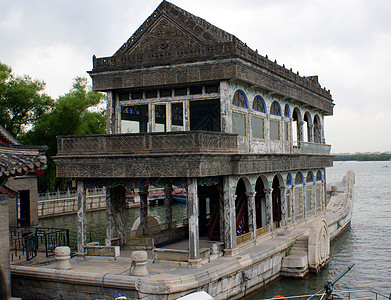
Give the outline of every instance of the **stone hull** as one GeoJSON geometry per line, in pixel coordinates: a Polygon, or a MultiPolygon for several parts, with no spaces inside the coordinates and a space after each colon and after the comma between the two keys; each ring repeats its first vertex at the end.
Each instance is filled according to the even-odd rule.
{"type": "MultiPolygon", "coordinates": [[[[13,295],[19,297],[30,299],[60,299],[93,299],[101,297],[111,297],[115,293],[121,292],[126,294],[129,299],[174,299],[192,292],[202,290],[208,292],[215,299],[236,299],[270,282],[285,273],[282,267],[284,258],[289,257],[289,250],[296,241],[308,235],[311,225],[324,222],[331,240],[343,232],[349,224],[352,213],[354,199],[353,194],[354,175],[350,174],[344,182],[345,186],[339,194],[332,197],[325,211],[302,222],[290,225],[286,228],[282,228],[253,240],[239,252],[229,256],[224,256],[212,261],[197,269],[170,266],[171,271],[156,273],[150,271],[148,276],[143,277],[135,276],[107,274],[104,265],[100,271],[57,270],[50,266],[27,267],[23,266],[11,266],[13,295]]],[[[115,260],[105,262],[107,266],[115,266],[115,260]]],[[[93,262],[94,265],[103,264],[104,260],[93,262]]],[[[308,272],[309,268],[300,271],[304,274],[308,272]]],[[[73,258],[71,265],[76,263],[77,258],[73,258]]]]}

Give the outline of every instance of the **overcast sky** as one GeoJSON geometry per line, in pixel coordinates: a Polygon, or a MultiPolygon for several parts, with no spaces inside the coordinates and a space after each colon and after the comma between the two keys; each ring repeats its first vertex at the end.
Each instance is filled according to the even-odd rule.
{"type": "MultiPolygon", "coordinates": [[[[174,4],[202,18],[239,38],[251,48],[268,57],[304,76],[317,75],[322,86],[330,89],[335,103],[334,116],[326,117],[325,134],[327,143],[332,144],[332,152],[391,151],[391,103],[389,94],[391,83],[391,0],[289,0],[171,0],[174,4]]],[[[0,0],[0,61],[12,67],[14,73],[21,75],[26,74],[46,81],[46,92],[54,98],[69,91],[75,76],[87,76],[86,72],[92,68],[92,56],[103,57],[113,55],[162,1],[153,0],[0,0]]]]}

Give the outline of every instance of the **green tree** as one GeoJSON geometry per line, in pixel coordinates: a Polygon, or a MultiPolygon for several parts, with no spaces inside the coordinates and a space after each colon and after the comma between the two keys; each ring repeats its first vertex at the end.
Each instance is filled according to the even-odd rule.
{"type": "Polygon", "coordinates": [[[22,77],[12,74],[12,69],[7,65],[0,63],[0,122],[14,137],[19,138],[19,136],[24,134],[38,120],[52,108],[54,101],[47,95],[43,91],[45,87],[45,83],[39,80],[33,79],[26,75],[22,77]]]}
{"type": "Polygon", "coordinates": [[[66,183],[66,179],[60,179],[56,177],[55,164],[51,159],[57,152],[57,143],[56,136],[67,135],[100,134],[105,134],[105,128],[106,118],[103,111],[96,107],[103,102],[104,95],[98,92],[92,91],[87,82],[86,78],[77,77],[74,81],[73,86],[69,93],[59,97],[50,113],[45,115],[35,123],[35,127],[24,136],[23,141],[29,144],[40,144],[48,146],[47,156],[48,158],[48,167],[44,175],[39,177],[39,189],[42,191],[49,189],[63,188],[66,183]]]}

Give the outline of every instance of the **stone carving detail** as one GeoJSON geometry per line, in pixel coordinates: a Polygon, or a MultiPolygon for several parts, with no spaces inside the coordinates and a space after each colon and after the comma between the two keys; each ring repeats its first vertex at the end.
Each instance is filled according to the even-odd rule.
{"type": "Polygon", "coordinates": [[[149,192],[148,191],[148,187],[145,187],[139,191],[140,201],[140,226],[142,233],[144,236],[148,236],[148,196],[149,192]]]}
{"type": "Polygon", "coordinates": [[[165,211],[165,220],[167,228],[167,229],[171,229],[172,227],[172,194],[173,190],[172,186],[169,186],[164,188],[165,197],[164,201],[165,211]]]}
{"type": "MultiPolygon", "coordinates": [[[[189,13],[170,3],[163,1],[155,11],[113,56],[98,59],[94,56],[94,72],[103,71],[110,69],[123,69],[126,65],[129,69],[141,64],[148,65],[160,65],[169,62],[184,60],[188,61],[203,60],[218,57],[241,57],[254,64],[299,84],[301,86],[311,90],[324,98],[331,100],[330,92],[320,86],[317,76],[302,77],[288,69],[260,55],[234,36],[216,27],[204,20],[189,13]]],[[[282,90],[278,88],[273,90],[282,90]]]]}
{"type": "Polygon", "coordinates": [[[158,50],[163,51],[172,51],[180,48],[187,47],[195,47],[201,44],[188,34],[184,33],[180,28],[171,21],[165,17],[161,17],[157,22],[154,27],[144,34],[141,40],[137,43],[133,49],[129,49],[124,55],[138,55],[146,53],[154,52],[158,50]]]}
{"type": "Polygon", "coordinates": [[[272,190],[270,189],[264,189],[265,196],[266,202],[266,215],[267,225],[269,225],[270,226],[270,230],[273,230],[273,224],[272,219],[273,221],[272,201],[272,194],[271,196],[272,190]]]}
{"type": "Polygon", "coordinates": [[[330,241],[327,223],[323,218],[320,221],[311,226],[310,230],[310,234],[308,244],[308,259],[310,269],[318,270],[326,264],[329,258],[330,250],[330,241]]]}
{"type": "Polygon", "coordinates": [[[78,209],[77,211],[78,223],[78,243],[77,248],[79,253],[85,253],[85,248],[87,239],[86,236],[86,193],[85,189],[84,182],[78,179],[77,183],[77,187],[78,201],[77,205],[78,209]]]}
{"type": "Polygon", "coordinates": [[[126,244],[126,210],[125,187],[123,186],[119,186],[112,188],[108,189],[106,196],[106,208],[107,226],[106,235],[108,239],[115,238],[119,238],[122,244],[126,244]]]}

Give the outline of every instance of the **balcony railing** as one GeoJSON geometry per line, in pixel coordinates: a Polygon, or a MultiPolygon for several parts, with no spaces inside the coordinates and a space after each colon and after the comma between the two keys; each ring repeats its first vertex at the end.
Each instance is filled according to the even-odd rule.
{"type": "Polygon", "coordinates": [[[299,141],[294,141],[293,144],[293,153],[308,154],[330,154],[331,149],[331,145],[315,143],[299,141]]]}
{"type": "Polygon", "coordinates": [[[138,134],[93,135],[85,136],[68,136],[58,137],[57,143],[59,156],[68,155],[76,155],[81,154],[85,155],[104,154],[139,154],[162,153],[197,153],[210,152],[237,153],[237,138],[235,134],[229,134],[216,132],[198,131],[188,131],[186,132],[150,133],[138,134]]]}

